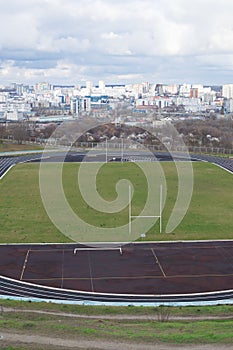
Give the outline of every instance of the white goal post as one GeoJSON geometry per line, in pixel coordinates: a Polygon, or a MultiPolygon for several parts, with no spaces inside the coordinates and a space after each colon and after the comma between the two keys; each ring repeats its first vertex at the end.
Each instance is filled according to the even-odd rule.
{"type": "Polygon", "coordinates": [[[141,215],[136,216],[132,215],[132,210],[131,193],[131,186],[129,186],[129,234],[131,234],[132,228],[132,219],[135,218],[159,218],[160,222],[160,233],[162,233],[162,219],[163,201],[163,188],[161,184],[160,186],[160,191],[159,208],[159,215],[143,216],[139,216],[141,215]]]}

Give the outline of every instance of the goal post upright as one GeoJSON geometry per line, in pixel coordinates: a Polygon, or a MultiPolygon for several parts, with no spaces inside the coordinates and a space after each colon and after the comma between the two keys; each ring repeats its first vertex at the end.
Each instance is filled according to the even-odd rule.
{"type": "Polygon", "coordinates": [[[105,148],[105,163],[109,162],[108,161],[108,141],[106,137],[105,148]]]}
{"type": "Polygon", "coordinates": [[[160,188],[160,214],[159,212],[160,218],[160,235],[162,232],[162,214],[163,206],[162,208],[163,202],[163,188],[161,183],[160,188]]]}
{"type": "Polygon", "coordinates": [[[132,200],[131,196],[132,190],[131,192],[131,187],[129,184],[129,234],[131,234],[132,226],[131,217],[132,219],[132,200]]]}
{"type": "Polygon", "coordinates": [[[125,139],[121,138],[121,161],[123,164],[124,150],[124,140],[125,139]]]}

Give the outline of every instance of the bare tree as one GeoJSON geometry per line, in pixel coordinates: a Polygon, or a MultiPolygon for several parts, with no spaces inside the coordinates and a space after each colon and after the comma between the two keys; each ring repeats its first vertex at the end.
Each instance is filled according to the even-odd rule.
{"type": "Polygon", "coordinates": [[[27,128],[27,127],[26,123],[22,122],[23,123],[18,123],[13,125],[11,128],[11,133],[15,141],[16,140],[19,143],[17,144],[22,144],[22,142],[26,140],[28,135],[27,128]]]}
{"type": "Polygon", "coordinates": [[[163,305],[158,306],[160,307],[155,308],[156,314],[157,314],[157,318],[159,322],[167,322],[169,319],[171,312],[171,307],[163,305]]]}
{"type": "Polygon", "coordinates": [[[0,139],[3,139],[5,137],[6,133],[6,129],[5,125],[0,125],[0,139]]]}

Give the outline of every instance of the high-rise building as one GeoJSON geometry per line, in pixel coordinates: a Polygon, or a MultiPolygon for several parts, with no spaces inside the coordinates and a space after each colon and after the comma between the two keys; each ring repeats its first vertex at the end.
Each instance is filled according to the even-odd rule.
{"type": "Polygon", "coordinates": [[[90,81],[86,81],[86,91],[88,95],[90,95],[92,91],[93,85],[94,84],[90,81]]]}
{"type": "Polygon", "coordinates": [[[222,88],[222,96],[228,99],[233,98],[233,84],[225,84],[227,85],[223,85],[222,88]]]}
{"type": "Polygon", "coordinates": [[[193,88],[193,86],[190,90],[190,98],[198,98],[198,88],[193,88]]]}
{"type": "Polygon", "coordinates": [[[78,97],[72,97],[70,100],[70,110],[72,114],[78,116],[80,112],[90,112],[91,110],[91,101],[90,97],[80,97],[76,96],[78,97]]]}
{"type": "Polygon", "coordinates": [[[102,80],[100,80],[99,83],[99,89],[101,94],[105,94],[105,82],[102,80]]]}
{"type": "Polygon", "coordinates": [[[163,85],[163,91],[168,94],[174,95],[178,93],[178,85],[176,84],[172,84],[168,85],[163,85]]]}
{"type": "Polygon", "coordinates": [[[190,97],[190,93],[191,85],[189,84],[184,84],[180,86],[180,88],[179,92],[180,96],[185,97],[190,97]]]}

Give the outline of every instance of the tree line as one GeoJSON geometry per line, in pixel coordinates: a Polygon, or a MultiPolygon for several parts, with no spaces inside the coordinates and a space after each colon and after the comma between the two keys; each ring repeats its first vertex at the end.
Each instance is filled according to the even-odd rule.
{"type": "MultiPolygon", "coordinates": [[[[190,147],[215,147],[227,149],[233,149],[233,120],[230,118],[224,118],[220,119],[190,120],[189,119],[175,122],[173,124],[186,145],[190,147]]],[[[116,125],[112,123],[106,123],[90,130],[81,136],[77,141],[80,142],[100,142],[104,139],[112,140],[113,139],[127,138],[142,143],[150,145],[160,145],[161,136],[172,145],[176,143],[177,136],[174,132],[169,123],[162,123],[159,127],[153,128],[152,127],[144,129],[143,127],[129,126],[124,124],[116,125]]],[[[9,142],[16,142],[20,144],[27,141],[36,142],[45,142],[53,133],[58,126],[54,123],[45,125],[37,125],[27,122],[20,122],[9,124],[0,124],[0,142],[4,142],[5,139],[9,142]]],[[[67,125],[67,140],[72,130],[72,123],[67,125]]]]}

